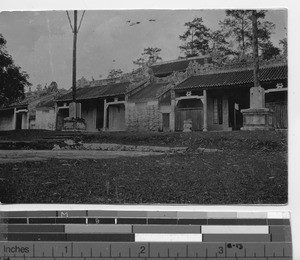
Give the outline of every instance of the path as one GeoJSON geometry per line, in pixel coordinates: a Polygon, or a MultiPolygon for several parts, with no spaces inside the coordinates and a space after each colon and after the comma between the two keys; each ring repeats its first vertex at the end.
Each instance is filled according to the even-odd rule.
{"type": "Polygon", "coordinates": [[[126,151],[112,151],[78,150],[0,150],[0,164],[7,163],[14,163],[26,161],[39,161],[51,159],[53,158],[58,159],[106,159],[124,157],[134,157],[156,155],[162,155],[165,153],[153,152],[148,152],[126,151]]]}

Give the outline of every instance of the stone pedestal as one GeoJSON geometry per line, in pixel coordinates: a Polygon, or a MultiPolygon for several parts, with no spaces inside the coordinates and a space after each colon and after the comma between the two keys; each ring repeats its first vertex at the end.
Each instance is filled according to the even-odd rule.
{"type": "Polygon", "coordinates": [[[243,115],[243,126],[240,130],[270,130],[274,128],[273,125],[273,111],[267,108],[265,108],[265,104],[264,89],[259,86],[257,87],[252,87],[250,90],[250,108],[248,109],[240,110],[243,115]]]}
{"type": "Polygon", "coordinates": [[[64,119],[64,130],[67,131],[82,131],[86,130],[86,125],[84,119],[78,118],[77,119],[68,117],[64,119]]]}
{"type": "Polygon", "coordinates": [[[186,119],[188,120],[184,120],[183,131],[184,132],[191,132],[192,130],[192,120],[190,119],[186,119]]]}
{"type": "Polygon", "coordinates": [[[86,130],[86,126],[85,121],[82,117],[81,119],[81,103],[71,102],[69,105],[69,117],[65,118],[64,121],[64,125],[63,129],[66,131],[81,131],[86,130]]]}
{"type": "Polygon", "coordinates": [[[243,125],[242,130],[270,130],[274,129],[273,124],[273,111],[267,108],[259,108],[255,109],[252,108],[248,109],[241,110],[242,114],[243,112],[243,125]]]}

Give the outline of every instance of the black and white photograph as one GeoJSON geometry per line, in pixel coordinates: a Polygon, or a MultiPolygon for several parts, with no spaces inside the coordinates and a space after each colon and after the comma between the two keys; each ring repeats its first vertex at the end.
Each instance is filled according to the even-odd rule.
{"type": "Polygon", "coordinates": [[[79,10],[4,11],[0,12],[0,203],[7,204],[47,203],[143,205],[147,204],[194,205],[274,205],[288,204],[288,23],[288,9],[264,9],[205,9],[173,10],[169,9],[111,10],[79,10]]]}

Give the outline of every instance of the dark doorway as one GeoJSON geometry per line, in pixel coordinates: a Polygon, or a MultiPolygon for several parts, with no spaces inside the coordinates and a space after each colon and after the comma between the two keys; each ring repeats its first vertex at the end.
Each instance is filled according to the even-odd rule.
{"type": "Polygon", "coordinates": [[[201,100],[199,99],[182,99],[184,100],[179,100],[175,111],[175,131],[183,131],[183,129],[184,121],[188,120],[192,120],[192,131],[201,131],[203,128],[203,104],[201,100]]]}
{"type": "Polygon", "coordinates": [[[97,102],[97,106],[96,121],[96,127],[98,130],[103,128],[104,124],[103,126],[104,114],[104,100],[100,100],[97,102]]]}
{"type": "Polygon", "coordinates": [[[64,118],[68,117],[69,115],[69,109],[67,108],[65,109],[59,109],[58,113],[57,114],[56,126],[56,130],[63,130],[64,124],[64,118]]]}
{"type": "Polygon", "coordinates": [[[235,92],[229,94],[228,100],[229,126],[230,127],[232,127],[232,130],[240,130],[243,126],[243,115],[240,110],[247,109],[250,107],[250,92],[249,88],[244,88],[246,89],[236,89],[232,90],[235,92]]]}
{"type": "Polygon", "coordinates": [[[18,130],[22,129],[22,113],[17,113],[16,116],[16,129],[18,130]]]}

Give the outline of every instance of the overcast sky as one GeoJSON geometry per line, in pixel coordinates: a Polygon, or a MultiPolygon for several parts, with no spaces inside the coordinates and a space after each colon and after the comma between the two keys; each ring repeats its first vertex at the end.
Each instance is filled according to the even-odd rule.
{"type": "MultiPolygon", "coordinates": [[[[202,17],[205,25],[214,31],[219,28],[218,23],[225,18],[225,10],[178,10],[174,11],[168,10],[149,10],[119,11],[115,10],[101,11],[86,11],[78,36],[77,63],[77,80],[83,76],[89,80],[93,77],[98,80],[100,74],[105,78],[111,69],[121,69],[125,72],[130,72],[134,67],[132,61],[139,58],[145,47],[158,47],[162,49],[161,54],[163,61],[176,59],[180,55],[180,51],[178,47],[181,43],[179,37],[185,30],[184,23],[192,20],[196,17],[202,17]],[[128,20],[141,23],[137,25],[129,26],[128,20]],[[151,23],[149,19],[156,19],[151,23]]],[[[39,12],[29,11],[25,12],[0,12],[0,30],[7,42],[7,49],[17,64],[28,73],[34,89],[38,83],[43,85],[56,81],[60,88],[68,89],[71,85],[72,55],[72,33],[65,11],[47,11],[39,12]]],[[[275,23],[276,27],[271,39],[274,45],[278,45],[279,40],[286,37],[286,26],[287,14],[286,10],[269,10],[265,19],[275,23]]],[[[82,10],[77,14],[80,21],[82,10]]],[[[73,22],[73,12],[70,10],[71,19],[73,22]]]]}

